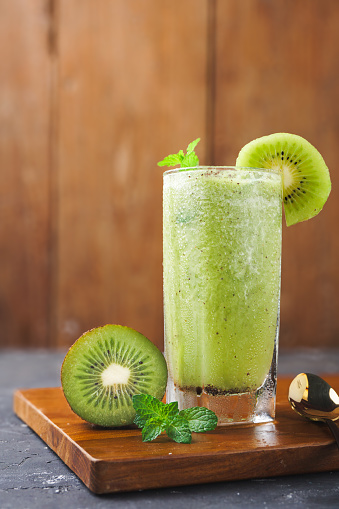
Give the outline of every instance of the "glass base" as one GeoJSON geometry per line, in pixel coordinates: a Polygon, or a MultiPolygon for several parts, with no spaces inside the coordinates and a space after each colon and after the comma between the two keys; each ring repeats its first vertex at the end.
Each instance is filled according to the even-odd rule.
{"type": "Polygon", "coordinates": [[[274,380],[268,375],[263,385],[254,392],[222,395],[212,395],[208,394],[203,390],[201,394],[194,392],[183,391],[175,386],[172,380],[168,381],[166,396],[166,403],[177,401],[180,410],[197,406],[203,406],[215,412],[218,417],[218,425],[257,423],[272,422],[275,417],[275,405],[276,385],[274,380]]]}

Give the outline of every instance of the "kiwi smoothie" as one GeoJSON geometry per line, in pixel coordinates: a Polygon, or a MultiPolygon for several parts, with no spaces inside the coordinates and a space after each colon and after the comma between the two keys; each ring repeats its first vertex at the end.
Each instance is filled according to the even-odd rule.
{"type": "MultiPolygon", "coordinates": [[[[225,167],[200,167],[170,170],[164,173],[163,218],[163,263],[165,330],[165,351],[169,374],[167,400],[177,400],[182,408],[194,405],[203,405],[215,410],[211,401],[234,395],[252,394],[255,400],[262,387],[270,383],[275,363],[279,318],[282,214],[282,180],[281,173],[267,170],[225,167]]],[[[246,416],[225,415],[220,419],[220,423],[248,420],[246,416]]],[[[270,390],[275,391],[275,384],[270,390]]]]}

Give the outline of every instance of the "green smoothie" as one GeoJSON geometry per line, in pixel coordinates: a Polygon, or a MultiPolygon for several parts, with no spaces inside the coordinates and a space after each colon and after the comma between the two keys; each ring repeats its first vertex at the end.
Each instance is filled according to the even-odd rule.
{"type": "Polygon", "coordinates": [[[272,171],[226,168],[200,167],[196,169],[180,169],[167,171],[164,175],[163,216],[163,258],[165,337],[165,350],[169,371],[170,384],[179,390],[200,394],[219,395],[255,392],[264,382],[269,372],[273,357],[279,319],[282,207],[282,189],[281,174],[272,171]]]}

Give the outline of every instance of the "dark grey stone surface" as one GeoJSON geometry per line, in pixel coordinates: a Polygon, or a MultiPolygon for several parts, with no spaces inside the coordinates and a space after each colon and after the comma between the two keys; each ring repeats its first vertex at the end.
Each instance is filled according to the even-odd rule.
{"type": "MultiPolygon", "coordinates": [[[[109,508],[120,509],[182,509],[257,508],[281,508],[285,507],[308,508],[339,508],[339,472],[262,479],[143,491],[101,496],[93,495],[58,457],[45,444],[42,440],[14,415],[12,408],[13,393],[16,388],[60,386],[59,373],[65,352],[49,352],[41,351],[25,352],[0,351],[0,509],[60,508],[65,507],[69,509],[109,508]]],[[[302,371],[317,373],[338,373],[339,359],[339,350],[329,351],[308,350],[295,353],[281,352],[279,358],[279,374],[296,374],[302,371]]]]}

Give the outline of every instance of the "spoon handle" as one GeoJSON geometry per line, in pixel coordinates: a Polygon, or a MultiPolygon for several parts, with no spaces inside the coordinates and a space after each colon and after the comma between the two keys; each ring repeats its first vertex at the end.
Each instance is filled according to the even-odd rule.
{"type": "Polygon", "coordinates": [[[326,419],[325,421],[330,429],[334,437],[339,449],[339,429],[333,421],[329,419],[326,419]]]}

